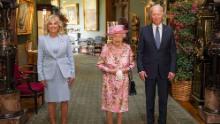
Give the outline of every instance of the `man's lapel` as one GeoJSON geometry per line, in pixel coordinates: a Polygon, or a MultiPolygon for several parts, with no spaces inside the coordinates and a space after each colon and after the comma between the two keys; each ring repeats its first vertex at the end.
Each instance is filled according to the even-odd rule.
{"type": "Polygon", "coordinates": [[[150,32],[149,30],[150,34],[149,36],[150,36],[152,40],[149,40],[154,42],[152,42],[154,47],[156,48],[154,49],[157,49],[155,39],[154,37],[152,24],[148,25],[151,26],[149,28],[150,32]]]}
{"type": "Polygon", "coordinates": [[[160,47],[161,49],[161,47],[164,43],[166,41],[165,38],[166,40],[166,36],[167,30],[166,32],[167,29],[165,25],[163,23],[162,32],[162,37],[160,47]]]}

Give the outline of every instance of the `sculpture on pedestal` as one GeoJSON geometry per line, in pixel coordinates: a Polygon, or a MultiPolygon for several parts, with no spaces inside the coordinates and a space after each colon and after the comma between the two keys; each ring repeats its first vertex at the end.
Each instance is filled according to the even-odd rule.
{"type": "Polygon", "coordinates": [[[8,123],[12,123],[10,122],[14,120],[9,120],[12,119],[10,118],[17,117],[23,114],[23,111],[21,111],[20,100],[20,96],[19,92],[15,90],[13,86],[14,78],[14,66],[16,55],[16,48],[15,41],[17,40],[16,36],[16,9],[17,7],[16,0],[0,0],[0,84],[4,84],[4,86],[0,91],[0,122],[1,124],[8,123]]]}
{"type": "Polygon", "coordinates": [[[16,12],[15,10],[17,6],[15,0],[0,0],[0,9],[1,7],[0,14],[0,56],[0,83],[4,83],[5,87],[4,86],[3,92],[12,92],[13,73],[13,67],[15,62],[16,50],[15,43],[14,45],[16,38],[16,32],[15,28],[16,22],[15,24],[16,18],[16,12]]]}

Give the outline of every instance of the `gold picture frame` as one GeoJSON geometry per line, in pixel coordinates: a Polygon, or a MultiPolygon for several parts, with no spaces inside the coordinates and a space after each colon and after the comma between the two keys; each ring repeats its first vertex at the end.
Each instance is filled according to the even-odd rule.
{"type": "Polygon", "coordinates": [[[59,8],[60,6],[60,0],[51,0],[51,5],[55,6],[59,8]]]}
{"type": "Polygon", "coordinates": [[[99,29],[99,18],[98,14],[99,10],[99,1],[97,0],[83,0],[84,12],[84,30],[87,31],[98,31],[99,29]]]}
{"type": "Polygon", "coordinates": [[[75,4],[71,4],[63,6],[64,10],[64,12],[68,20],[68,23],[66,24],[78,25],[79,23],[79,4],[77,3],[73,3],[75,4]]]}
{"type": "Polygon", "coordinates": [[[34,11],[34,5],[33,0],[17,0],[17,1],[19,5],[17,12],[16,27],[17,25],[17,33],[18,35],[27,34],[31,34],[32,32],[33,15],[34,11]]]}

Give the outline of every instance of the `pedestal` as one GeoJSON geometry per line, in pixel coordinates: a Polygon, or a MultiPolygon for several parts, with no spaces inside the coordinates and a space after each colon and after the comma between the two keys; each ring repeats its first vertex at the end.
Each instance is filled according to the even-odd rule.
{"type": "Polygon", "coordinates": [[[204,105],[206,109],[206,111],[209,111],[213,113],[217,113],[220,114],[220,90],[218,90],[214,88],[206,88],[205,91],[205,105],[204,105]]]}
{"type": "Polygon", "coordinates": [[[192,88],[191,103],[192,103],[196,106],[200,105],[204,105],[204,97],[205,83],[208,72],[207,72],[208,70],[207,69],[208,65],[205,60],[201,61],[196,59],[196,62],[194,63],[193,72],[192,88]]]}
{"type": "Polygon", "coordinates": [[[1,92],[0,95],[0,124],[23,124],[27,121],[27,117],[26,112],[27,111],[21,110],[20,99],[20,93],[16,91],[12,91],[9,93],[5,92],[1,92]]]}
{"type": "Polygon", "coordinates": [[[6,114],[12,114],[17,112],[21,110],[20,101],[20,93],[16,91],[11,92],[13,93],[9,93],[1,92],[0,95],[0,116],[6,114]]]}
{"type": "Polygon", "coordinates": [[[22,111],[24,112],[18,116],[10,118],[4,119],[0,119],[0,124],[25,124],[27,122],[28,118],[27,113],[26,115],[26,111],[22,111]]]}
{"type": "Polygon", "coordinates": [[[206,123],[210,123],[219,124],[220,122],[220,110],[219,112],[220,108],[220,90],[218,90],[210,88],[206,88],[205,91],[205,104],[204,106],[200,106],[199,109],[200,112],[199,113],[200,115],[206,123]]]}
{"type": "Polygon", "coordinates": [[[199,114],[205,122],[205,123],[210,124],[219,124],[220,122],[220,114],[215,114],[209,113],[205,111],[204,110],[202,106],[199,106],[199,114]]]}

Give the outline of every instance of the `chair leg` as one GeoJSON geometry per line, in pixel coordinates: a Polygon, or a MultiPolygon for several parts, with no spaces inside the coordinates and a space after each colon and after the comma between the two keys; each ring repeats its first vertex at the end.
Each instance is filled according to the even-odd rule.
{"type": "Polygon", "coordinates": [[[45,102],[44,99],[44,92],[42,95],[42,104],[43,106],[45,102]]]}
{"type": "Polygon", "coordinates": [[[34,100],[34,107],[36,115],[38,112],[38,99],[37,101],[38,97],[37,93],[35,93],[34,100]]]}

